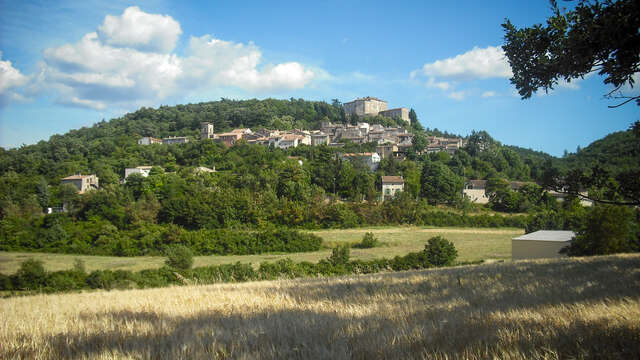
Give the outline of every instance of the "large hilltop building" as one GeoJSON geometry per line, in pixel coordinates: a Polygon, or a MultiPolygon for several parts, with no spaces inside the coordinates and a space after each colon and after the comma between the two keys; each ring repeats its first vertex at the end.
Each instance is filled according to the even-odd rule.
{"type": "Polygon", "coordinates": [[[343,104],[344,110],[347,115],[355,114],[359,116],[373,116],[378,115],[388,117],[397,117],[409,122],[409,109],[401,107],[387,110],[387,102],[377,98],[368,96],[363,98],[359,98],[343,104]]]}

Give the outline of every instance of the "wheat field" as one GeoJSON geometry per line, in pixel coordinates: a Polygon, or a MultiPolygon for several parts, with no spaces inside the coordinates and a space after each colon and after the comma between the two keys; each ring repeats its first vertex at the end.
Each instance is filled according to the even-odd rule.
{"type": "Polygon", "coordinates": [[[431,270],[344,277],[178,287],[143,290],[103,291],[0,299],[0,357],[4,359],[212,359],[413,359],[558,359],[591,358],[631,359],[640,357],[640,254],[602,257],[518,262],[431,270]]]}

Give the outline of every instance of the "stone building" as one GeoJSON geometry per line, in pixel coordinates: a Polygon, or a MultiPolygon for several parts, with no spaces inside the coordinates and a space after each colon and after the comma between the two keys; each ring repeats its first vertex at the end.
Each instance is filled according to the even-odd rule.
{"type": "Polygon", "coordinates": [[[208,122],[204,122],[202,123],[201,124],[201,139],[213,139],[214,137],[214,125],[208,122]]]}
{"type": "Polygon", "coordinates": [[[329,135],[322,132],[319,132],[311,134],[311,145],[313,146],[324,145],[328,145],[330,142],[330,137],[329,135]]]}
{"type": "Polygon", "coordinates": [[[401,107],[400,108],[396,108],[387,110],[379,111],[378,115],[387,117],[391,118],[395,118],[396,117],[408,122],[410,121],[409,116],[409,111],[407,108],[401,107]]]}
{"type": "Polygon", "coordinates": [[[151,137],[143,137],[138,140],[138,144],[141,145],[162,144],[162,140],[151,137]]]}
{"type": "Polygon", "coordinates": [[[98,177],[94,174],[88,175],[82,175],[78,174],[70,176],[61,179],[61,184],[70,184],[75,186],[80,194],[84,193],[91,190],[99,188],[99,181],[98,177]]]}
{"type": "Polygon", "coordinates": [[[175,144],[188,143],[189,141],[190,140],[186,137],[169,137],[167,138],[163,138],[162,140],[162,144],[165,144],[170,145],[175,144]]]}
{"type": "Polygon", "coordinates": [[[360,98],[343,104],[344,110],[347,115],[355,114],[359,116],[364,116],[369,115],[373,116],[378,115],[379,112],[387,109],[387,102],[383,100],[373,97],[367,96],[369,97],[360,98]]]}
{"type": "Polygon", "coordinates": [[[385,145],[380,145],[376,146],[376,151],[381,157],[381,159],[389,158],[394,156],[394,153],[398,152],[398,148],[397,145],[393,144],[383,144],[385,145]]]}
{"type": "Polygon", "coordinates": [[[382,202],[386,198],[390,198],[394,196],[396,192],[404,190],[404,180],[402,176],[382,176],[382,202]]]}

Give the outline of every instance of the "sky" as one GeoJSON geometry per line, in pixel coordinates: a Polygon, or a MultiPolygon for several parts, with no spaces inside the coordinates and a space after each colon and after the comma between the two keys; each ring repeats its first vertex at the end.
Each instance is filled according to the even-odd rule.
{"type": "Polygon", "coordinates": [[[561,156],[565,150],[572,152],[614,131],[624,130],[640,117],[635,104],[609,109],[615,103],[602,97],[610,90],[598,74],[557,86],[552,92],[535,94],[531,99],[521,100],[510,81],[511,71],[502,51],[504,33],[501,26],[506,17],[519,28],[544,22],[551,13],[548,1],[359,1],[174,1],[154,0],[134,2],[115,0],[68,1],[4,0],[0,2],[0,146],[7,148],[20,147],[130,112],[140,108],[228,99],[273,98],[347,102],[362,96],[373,96],[386,100],[389,108],[400,107],[414,108],[423,126],[466,136],[473,130],[486,130],[498,141],[561,156]]]}

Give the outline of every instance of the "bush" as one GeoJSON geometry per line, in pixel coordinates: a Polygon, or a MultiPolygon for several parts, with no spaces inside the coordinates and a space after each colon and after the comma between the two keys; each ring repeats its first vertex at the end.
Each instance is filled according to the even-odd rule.
{"type": "Polygon", "coordinates": [[[183,245],[173,245],[168,248],[166,252],[167,259],[165,263],[168,267],[180,270],[186,270],[190,269],[194,261],[193,256],[193,252],[187,247],[183,245]]]}
{"type": "Polygon", "coordinates": [[[361,242],[351,245],[355,248],[365,249],[377,247],[381,245],[381,244],[375,236],[371,232],[367,232],[363,237],[361,241],[361,242]]]}
{"type": "Polygon", "coordinates": [[[115,281],[115,277],[113,272],[109,270],[95,270],[88,275],[86,281],[88,286],[93,289],[99,289],[97,288],[107,289],[111,289],[115,281]]]}
{"type": "Polygon", "coordinates": [[[350,252],[349,247],[346,243],[342,245],[337,245],[332,251],[332,255],[327,259],[331,264],[335,266],[348,264],[349,260],[350,252]]]}
{"type": "Polygon", "coordinates": [[[437,267],[442,266],[448,266],[453,265],[458,254],[453,243],[440,236],[430,238],[427,245],[425,245],[424,253],[428,262],[432,265],[437,267]]]}
{"type": "Polygon", "coordinates": [[[7,275],[0,273],[0,290],[12,290],[13,288],[13,286],[11,282],[11,277],[7,275]]]}
{"type": "Polygon", "coordinates": [[[29,259],[22,263],[14,278],[15,280],[14,288],[24,290],[33,290],[42,288],[47,278],[47,273],[43,266],[43,262],[39,260],[29,259]]]}

